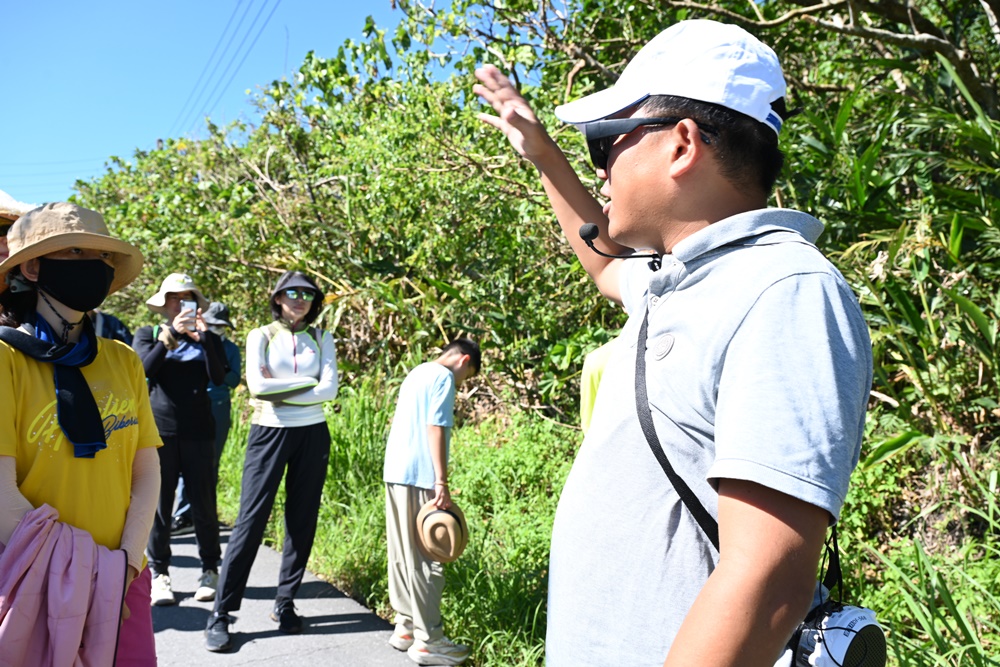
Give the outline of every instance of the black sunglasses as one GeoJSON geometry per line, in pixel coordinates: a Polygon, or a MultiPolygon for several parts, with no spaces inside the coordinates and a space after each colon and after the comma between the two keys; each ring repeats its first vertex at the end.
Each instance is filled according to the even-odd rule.
{"type": "MultiPolygon", "coordinates": [[[[683,117],[632,117],[618,119],[600,120],[585,124],[583,128],[591,159],[595,167],[606,170],[610,152],[612,146],[619,137],[630,133],[643,126],[659,126],[674,125],[684,119],[683,117]]],[[[695,121],[703,132],[717,134],[715,128],[701,124],[695,121]]],[[[712,143],[704,134],[701,139],[706,143],[712,143]]]]}

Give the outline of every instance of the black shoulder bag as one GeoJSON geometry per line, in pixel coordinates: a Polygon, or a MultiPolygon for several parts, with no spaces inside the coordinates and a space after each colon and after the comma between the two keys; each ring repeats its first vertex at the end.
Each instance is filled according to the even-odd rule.
{"type": "MultiPolygon", "coordinates": [[[[838,667],[884,667],[886,660],[886,644],[884,632],[875,619],[875,613],[870,609],[847,605],[827,597],[809,611],[803,622],[799,624],[788,643],[784,654],[775,667],[833,666],[838,667]]],[[[651,451],[686,507],[714,547],[719,552],[718,522],[706,509],[684,480],[673,469],[657,436],[648,399],[645,371],[645,359],[649,312],[647,307],[638,337],[635,374],[635,397],[638,420],[651,451]]],[[[837,586],[839,593],[843,597],[843,584],[835,524],[826,546],[829,564],[822,583],[827,592],[837,586]]]]}

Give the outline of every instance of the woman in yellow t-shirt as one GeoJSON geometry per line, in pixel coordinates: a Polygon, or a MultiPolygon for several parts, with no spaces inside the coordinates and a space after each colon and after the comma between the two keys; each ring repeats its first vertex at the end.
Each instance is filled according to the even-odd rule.
{"type": "Polygon", "coordinates": [[[0,263],[0,428],[0,543],[8,544],[21,518],[44,503],[58,511],[60,521],[90,533],[95,543],[112,550],[124,550],[128,564],[116,666],[156,665],[150,602],[150,576],[142,555],[152,522],[159,488],[159,467],[156,449],[161,443],[152,417],[143,369],[137,355],[123,343],[97,337],[87,312],[100,305],[108,295],[128,285],[140,272],[144,260],[138,248],[110,236],[101,214],[72,204],[54,202],[22,215],[8,230],[9,257],[0,263]]]}

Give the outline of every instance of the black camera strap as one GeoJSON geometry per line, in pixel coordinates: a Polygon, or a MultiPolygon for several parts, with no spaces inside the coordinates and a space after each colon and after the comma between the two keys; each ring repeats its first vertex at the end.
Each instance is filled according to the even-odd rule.
{"type": "Polygon", "coordinates": [[[639,333],[636,357],[635,386],[636,408],[640,425],[653,454],[676,491],[718,553],[719,549],[718,523],[705,508],[684,480],[675,471],[669,461],[658,439],[652,418],[650,405],[648,399],[645,371],[645,355],[649,313],[647,308],[639,333]]]}
{"type": "MultiPolygon", "coordinates": [[[[653,421],[647,390],[645,360],[649,313],[648,306],[638,335],[635,376],[635,393],[637,416],[650,449],[681,499],[717,551],[719,552],[718,522],[707,510],[684,480],[672,467],[658,438],[653,421]]],[[[828,542],[829,563],[823,579],[823,584],[829,591],[838,585],[840,597],[844,595],[837,539],[836,525],[833,525],[831,538],[832,548],[828,542]]]]}

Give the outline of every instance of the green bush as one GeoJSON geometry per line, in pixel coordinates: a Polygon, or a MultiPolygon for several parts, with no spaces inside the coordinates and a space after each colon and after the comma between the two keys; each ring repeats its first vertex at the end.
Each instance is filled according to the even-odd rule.
{"type": "MultiPolygon", "coordinates": [[[[524,412],[515,412],[508,421],[494,418],[454,431],[451,448],[451,481],[455,500],[462,508],[470,525],[471,540],[463,557],[446,567],[447,584],[442,612],[450,636],[473,645],[473,665],[539,665],[543,657],[549,538],[557,500],[580,437],[579,431],[524,412]]],[[[309,569],[389,619],[384,502],[382,475],[385,442],[394,407],[395,389],[386,383],[370,378],[353,387],[342,387],[336,410],[327,413],[332,442],[329,470],[309,569]]],[[[238,399],[233,405],[234,422],[220,468],[219,512],[228,522],[236,519],[240,480],[248,430],[248,412],[238,399]]],[[[283,491],[279,491],[264,541],[280,550],[283,538],[283,491]]]]}
{"type": "MultiPolygon", "coordinates": [[[[466,558],[448,570],[453,582],[446,609],[450,632],[473,643],[480,664],[535,664],[541,659],[548,526],[578,434],[545,418],[576,424],[577,381],[583,356],[621,326],[622,311],[599,298],[553,222],[535,170],[476,117],[483,109],[471,92],[473,67],[491,61],[512,75],[593,192],[598,191],[581,135],[553,118],[554,106],[606,86],[648,37],[680,19],[711,18],[740,23],[776,48],[786,73],[790,106],[804,109],[781,133],[787,160],[772,203],[815,213],[827,226],[819,242],[857,292],[872,333],[875,378],[864,455],[841,520],[853,586],[892,627],[893,660],[899,665],[981,665],[997,654],[997,509],[997,454],[1000,443],[1000,148],[999,48],[990,2],[962,0],[887,0],[876,2],[586,0],[569,3],[453,1],[426,11],[425,3],[398,0],[404,16],[392,31],[368,21],[361,39],[348,41],[334,54],[309,53],[293,78],[264,85],[253,121],[210,127],[204,140],[168,138],[161,149],[110,159],[106,174],[78,185],[77,201],[104,213],[114,233],[141,246],[147,270],[107,304],[134,327],[150,317],[143,303],[166,273],[183,268],[213,297],[231,304],[239,333],[268,318],[265,297],[279,272],[293,267],[309,271],[329,294],[320,322],[336,333],[343,386],[340,412],[329,415],[335,443],[313,566],[367,604],[386,611],[380,458],[396,380],[410,360],[425,358],[440,341],[464,332],[481,339],[488,359],[467,427],[455,432],[454,484],[479,532],[466,558]]],[[[227,519],[235,516],[247,411],[234,407],[239,416],[224,457],[220,504],[227,519]]],[[[273,542],[282,528],[277,518],[268,529],[273,542]]]]}

